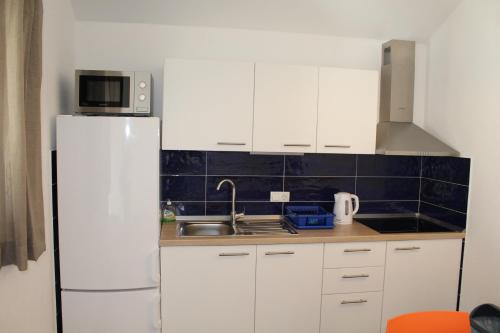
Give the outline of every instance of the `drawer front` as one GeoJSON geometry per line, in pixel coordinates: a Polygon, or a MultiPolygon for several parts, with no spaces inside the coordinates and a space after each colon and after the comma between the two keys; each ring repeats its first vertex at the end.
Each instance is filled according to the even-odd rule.
{"type": "Polygon", "coordinates": [[[325,244],[324,263],[324,268],[362,267],[367,266],[385,266],[386,241],[383,242],[367,242],[343,243],[325,244]]]}
{"type": "Polygon", "coordinates": [[[368,293],[358,293],[346,294],[324,295],[322,298],[321,333],[379,333],[380,329],[382,298],[382,292],[372,292],[368,293]]]}
{"type": "Polygon", "coordinates": [[[362,268],[351,268],[329,269],[325,269],[323,273],[323,294],[366,292],[380,291],[383,289],[384,277],[384,267],[364,267],[362,268]]]}

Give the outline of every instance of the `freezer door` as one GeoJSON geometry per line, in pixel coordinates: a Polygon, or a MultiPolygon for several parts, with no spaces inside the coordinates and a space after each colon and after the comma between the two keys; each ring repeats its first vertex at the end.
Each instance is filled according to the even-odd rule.
{"type": "Polygon", "coordinates": [[[154,287],[159,285],[159,118],[59,116],[57,120],[57,173],[61,283],[62,289],[91,290],[112,290],[154,287]]]}
{"type": "Polygon", "coordinates": [[[139,333],[160,333],[161,329],[160,314],[160,297],[159,288],[152,289],[129,291],[103,292],[76,292],[62,291],[62,309],[63,329],[64,333],[139,333]]]}

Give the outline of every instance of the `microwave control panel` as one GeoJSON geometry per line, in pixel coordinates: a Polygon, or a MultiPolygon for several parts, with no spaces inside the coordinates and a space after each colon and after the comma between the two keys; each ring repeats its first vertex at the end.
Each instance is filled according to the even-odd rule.
{"type": "Polygon", "coordinates": [[[151,112],[151,102],[152,86],[152,82],[151,73],[147,72],[134,72],[135,75],[134,80],[134,108],[133,113],[142,113],[146,114],[151,112]]]}

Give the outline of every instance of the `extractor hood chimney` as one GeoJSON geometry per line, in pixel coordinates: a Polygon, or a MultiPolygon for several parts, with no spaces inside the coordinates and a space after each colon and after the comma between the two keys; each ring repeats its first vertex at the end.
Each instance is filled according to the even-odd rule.
{"type": "Polygon", "coordinates": [[[381,78],[379,123],[377,128],[376,154],[395,155],[438,156],[459,156],[458,152],[426,132],[413,123],[413,107],[415,60],[415,41],[390,40],[382,45],[382,65],[381,78]]]}

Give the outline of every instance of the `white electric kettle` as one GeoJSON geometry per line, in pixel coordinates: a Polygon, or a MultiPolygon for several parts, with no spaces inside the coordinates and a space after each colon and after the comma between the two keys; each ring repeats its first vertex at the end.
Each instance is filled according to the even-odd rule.
{"type": "Polygon", "coordinates": [[[339,224],[352,224],[353,220],[353,215],[357,213],[359,209],[359,197],[353,194],[345,192],[339,192],[334,195],[335,199],[334,211],[335,217],[335,222],[339,224]],[[353,199],[355,204],[353,209],[353,199]]]}

